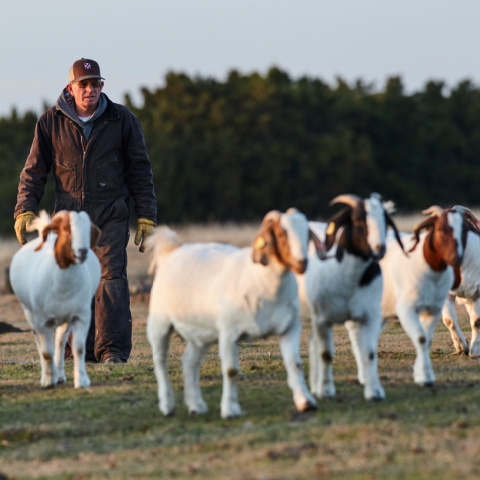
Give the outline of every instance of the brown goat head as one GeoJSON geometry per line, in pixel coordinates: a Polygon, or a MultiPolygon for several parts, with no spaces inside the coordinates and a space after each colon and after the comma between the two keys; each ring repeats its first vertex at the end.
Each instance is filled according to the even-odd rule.
{"type": "MultiPolygon", "coordinates": [[[[71,214],[79,215],[75,212],[59,211],[52,218],[50,223],[44,227],[41,233],[41,242],[35,251],[41,250],[50,232],[57,234],[57,238],[55,242],[54,252],[56,261],[60,268],[65,269],[76,263],[84,261],[87,255],[87,248],[81,249],[81,254],[77,257],[72,246],[72,241],[71,214]]],[[[90,246],[92,249],[96,247],[101,234],[101,230],[97,226],[90,222],[90,246]]],[[[81,215],[86,215],[83,211],[81,215]]]]}
{"type": "MultiPolygon", "coordinates": [[[[264,218],[259,232],[254,239],[252,243],[252,259],[254,263],[259,263],[263,265],[268,265],[273,257],[286,268],[296,273],[303,274],[307,266],[307,256],[308,224],[304,215],[295,209],[288,209],[285,215],[275,210],[268,213],[264,218]],[[292,253],[288,233],[282,224],[282,217],[284,222],[293,221],[293,218],[299,219],[305,228],[305,239],[301,239],[304,244],[304,252],[301,258],[295,258],[292,253]]],[[[300,231],[298,235],[303,235],[300,231]]]]}
{"type": "Polygon", "coordinates": [[[428,209],[423,211],[424,214],[431,214],[428,218],[414,228],[414,243],[409,252],[414,251],[420,240],[420,233],[424,230],[428,231],[423,250],[424,255],[427,262],[433,270],[438,271],[444,270],[448,264],[454,267],[459,267],[463,259],[463,255],[466,243],[466,235],[463,233],[465,224],[463,214],[457,211],[443,210],[441,207],[433,206],[428,209]]]}
{"type": "Polygon", "coordinates": [[[367,228],[365,204],[363,199],[353,194],[346,194],[335,197],[330,203],[330,205],[341,203],[349,205],[341,210],[329,220],[326,232],[325,242],[327,251],[332,248],[337,239],[337,235],[340,229],[342,230],[338,239],[337,258],[341,259],[344,250],[366,259],[371,257],[371,250],[367,240],[368,230],[367,228]]]}

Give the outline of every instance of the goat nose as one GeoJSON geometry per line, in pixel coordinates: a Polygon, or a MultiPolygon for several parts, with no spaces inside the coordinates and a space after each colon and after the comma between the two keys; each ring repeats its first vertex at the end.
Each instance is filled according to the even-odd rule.
{"type": "Polygon", "coordinates": [[[375,256],[378,260],[379,259],[383,258],[386,252],[386,246],[384,245],[378,244],[375,251],[375,256]]]}
{"type": "Polygon", "coordinates": [[[88,249],[84,248],[80,249],[78,251],[77,259],[82,263],[84,262],[86,258],[88,253],[88,249]]]}
{"type": "Polygon", "coordinates": [[[306,270],[308,265],[308,261],[309,260],[306,259],[298,261],[298,269],[300,273],[304,273],[306,270]]]}

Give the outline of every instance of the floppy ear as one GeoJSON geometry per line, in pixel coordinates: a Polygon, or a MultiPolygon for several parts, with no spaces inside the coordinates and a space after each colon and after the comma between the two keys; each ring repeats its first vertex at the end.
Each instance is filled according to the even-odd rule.
{"type": "Polygon", "coordinates": [[[393,229],[396,240],[400,246],[403,252],[405,252],[405,250],[402,242],[397,228],[395,224],[387,211],[385,209],[385,217],[387,226],[389,226],[393,229]]]}
{"type": "Polygon", "coordinates": [[[94,249],[97,247],[99,238],[100,238],[102,232],[101,231],[95,224],[91,223],[91,248],[94,249]]]}
{"type": "Polygon", "coordinates": [[[320,260],[324,260],[327,258],[326,251],[326,246],[310,228],[309,230],[309,240],[313,242],[315,246],[316,252],[317,255],[320,260]]]}
{"type": "Polygon", "coordinates": [[[272,252],[272,235],[269,228],[264,228],[255,238],[252,243],[252,259],[254,263],[259,263],[265,266],[268,265],[272,252]]]}
{"type": "Polygon", "coordinates": [[[261,224],[260,231],[254,239],[252,243],[252,259],[254,263],[260,263],[263,265],[268,265],[272,253],[273,243],[273,236],[272,225],[274,221],[279,221],[281,214],[278,210],[272,210],[266,214],[261,224]]]}
{"type": "Polygon", "coordinates": [[[351,209],[352,208],[348,207],[343,209],[335,215],[329,220],[328,225],[326,230],[325,241],[325,245],[326,251],[330,250],[335,243],[336,235],[339,229],[347,224],[351,224],[351,209]]]}
{"type": "Polygon", "coordinates": [[[474,215],[470,212],[466,210],[462,213],[464,213],[465,222],[467,230],[471,231],[479,235],[480,235],[480,227],[479,222],[474,215]]]}
{"type": "Polygon", "coordinates": [[[58,233],[58,229],[61,221],[63,217],[61,216],[56,216],[52,219],[51,223],[44,227],[41,233],[42,240],[38,247],[36,247],[34,251],[39,251],[43,246],[50,232],[58,233]]]}
{"type": "Polygon", "coordinates": [[[416,247],[420,240],[419,236],[422,230],[427,229],[433,227],[434,224],[437,218],[437,216],[431,216],[428,218],[420,224],[416,226],[415,227],[413,232],[415,239],[414,245],[413,245],[409,251],[410,252],[412,252],[416,247]]]}

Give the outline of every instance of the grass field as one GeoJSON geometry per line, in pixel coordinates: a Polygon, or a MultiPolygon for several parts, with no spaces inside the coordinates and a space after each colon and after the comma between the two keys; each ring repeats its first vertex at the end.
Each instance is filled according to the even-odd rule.
{"type": "MultiPolygon", "coordinates": [[[[125,365],[88,364],[87,369],[93,385],[88,389],[74,390],[72,378],[72,363],[67,363],[67,383],[54,389],[42,390],[39,385],[40,369],[32,333],[13,294],[3,293],[0,297],[0,319],[17,330],[0,334],[0,472],[8,479],[46,478],[51,479],[181,479],[330,479],[477,478],[480,470],[480,360],[447,355],[453,351],[448,332],[443,325],[438,325],[432,348],[432,355],[437,381],[435,388],[425,390],[413,384],[412,369],[415,356],[412,344],[397,322],[390,321],[381,335],[379,346],[379,371],[387,397],[382,403],[367,403],[356,380],[356,368],[345,328],[335,328],[336,355],[333,363],[337,394],[336,400],[320,400],[318,411],[299,414],[294,407],[276,337],[240,345],[239,398],[244,413],[241,418],[227,421],[220,418],[221,374],[216,346],[208,353],[201,371],[203,395],[211,411],[205,416],[189,417],[182,402],[181,358],[183,344],[179,336],[173,335],[170,356],[171,377],[177,400],[176,416],[164,418],[159,411],[150,349],[145,334],[148,293],[131,294],[134,332],[132,359],[125,365]]],[[[255,231],[255,226],[241,235],[232,228],[226,231],[181,231],[181,239],[214,239],[247,245],[255,231]]],[[[130,247],[129,274],[133,284],[148,283],[148,259],[130,247]]],[[[5,247],[0,255],[0,266],[4,269],[17,245],[4,240],[5,247]]],[[[309,326],[305,324],[302,341],[302,357],[306,374],[309,326]]],[[[468,339],[470,335],[465,315],[461,312],[460,320],[468,339]]]]}

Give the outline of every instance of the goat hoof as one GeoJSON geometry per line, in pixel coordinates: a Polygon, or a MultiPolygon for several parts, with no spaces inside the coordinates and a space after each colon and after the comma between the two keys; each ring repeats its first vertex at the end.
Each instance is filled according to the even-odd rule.
{"type": "Polygon", "coordinates": [[[79,388],[87,388],[91,386],[91,383],[89,379],[88,380],[79,382],[75,384],[74,383],[74,388],[78,389],[79,388]]]}
{"type": "Polygon", "coordinates": [[[426,382],[422,385],[426,388],[433,388],[435,386],[435,382],[431,381],[427,382],[426,382]]]}
{"type": "Polygon", "coordinates": [[[336,392],[333,390],[330,390],[326,391],[314,392],[314,394],[315,398],[320,399],[334,399],[336,396],[336,392]]]}
{"type": "Polygon", "coordinates": [[[208,409],[199,408],[197,409],[192,409],[188,411],[188,413],[190,416],[194,416],[206,414],[208,411],[208,409]]]}
{"type": "Polygon", "coordinates": [[[225,413],[221,413],[221,417],[226,420],[229,420],[241,417],[241,412],[234,411],[236,412],[225,413]]]}
{"type": "Polygon", "coordinates": [[[298,410],[301,412],[313,411],[317,410],[317,404],[310,401],[307,401],[302,407],[302,408],[298,410]]]}

